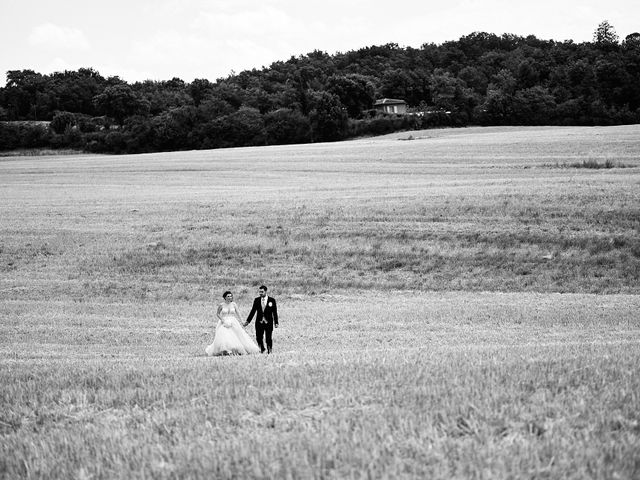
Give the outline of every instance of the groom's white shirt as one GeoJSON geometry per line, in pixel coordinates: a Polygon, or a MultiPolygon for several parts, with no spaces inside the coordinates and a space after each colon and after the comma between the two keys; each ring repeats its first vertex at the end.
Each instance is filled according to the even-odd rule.
{"type": "Polygon", "coordinates": [[[266,296],[262,299],[261,300],[261,306],[263,311],[263,313],[265,309],[266,311],[266,307],[268,304],[268,295],[264,295],[266,296]]]}

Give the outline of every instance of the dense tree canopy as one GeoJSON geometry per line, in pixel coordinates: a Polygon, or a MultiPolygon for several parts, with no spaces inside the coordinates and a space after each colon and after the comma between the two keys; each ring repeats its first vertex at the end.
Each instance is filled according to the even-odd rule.
{"type": "Polygon", "coordinates": [[[394,130],[445,125],[536,124],[578,125],[640,123],[640,33],[631,33],[621,43],[614,27],[604,20],[593,33],[593,42],[580,43],[477,32],[440,45],[424,44],[420,48],[402,47],[392,43],[332,55],[319,51],[277,62],[265,68],[244,71],[218,80],[197,79],[188,84],[177,77],[167,81],[146,81],[129,84],[117,77],[105,78],[90,68],[44,75],[30,70],[13,70],[6,73],[7,82],[0,95],[0,149],[37,145],[70,146],[104,152],[137,152],[340,140],[349,136],[383,133],[394,130]],[[397,116],[381,114],[372,109],[376,99],[385,97],[404,99],[413,115],[397,116]],[[28,124],[14,121],[29,121],[38,128],[30,132],[28,124]],[[52,122],[49,129],[36,122],[52,122]]]}

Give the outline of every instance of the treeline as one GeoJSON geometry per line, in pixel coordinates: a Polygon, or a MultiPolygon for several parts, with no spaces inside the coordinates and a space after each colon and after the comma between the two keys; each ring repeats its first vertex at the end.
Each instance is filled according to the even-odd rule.
{"type": "Polygon", "coordinates": [[[0,150],[38,147],[73,148],[96,152],[129,153],[341,140],[351,137],[438,126],[491,125],[595,125],[640,123],[640,33],[629,34],[621,43],[611,25],[603,21],[596,30],[592,42],[540,40],[533,36],[498,35],[477,32],[440,45],[426,44],[419,49],[390,44],[330,55],[319,51],[214,81],[200,78],[188,83],[177,78],[167,81],[146,81],[129,84],[117,77],[105,78],[90,68],[44,75],[30,70],[8,71],[6,87],[0,89],[0,150]],[[386,115],[373,109],[375,99],[386,97],[406,100],[412,115],[386,115]]]}

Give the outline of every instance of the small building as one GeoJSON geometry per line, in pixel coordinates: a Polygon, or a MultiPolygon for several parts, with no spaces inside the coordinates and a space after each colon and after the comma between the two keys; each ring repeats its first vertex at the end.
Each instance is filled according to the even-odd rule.
{"type": "Polygon", "coordinates": [[[377,100],[374,104],[374,109],[385,113],[396,114],[405,114],[407,111],[407,105],[404,100],[396,99],[385,98],[377,100]]]}

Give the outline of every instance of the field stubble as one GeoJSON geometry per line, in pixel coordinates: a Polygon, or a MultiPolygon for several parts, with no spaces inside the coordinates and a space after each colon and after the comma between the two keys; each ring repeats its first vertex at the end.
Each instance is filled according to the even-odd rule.
{"type": "MultiPolygon", "coordinates": [[[[631,295],[500,293],[433,293],[428,295],[398,290],[394,295],[354,291],[347,295],[280,296],[282,325],[275,333],[275,353],[269,356],[206,358],[202,350],[211,339],[211,304],[198,302],[132,303],[9,301],[2,303],[3,327],[1,362],[0,470],[6,477],[109,478],[139,477],[168,478],[510,478],[631,478],[639,472],[640,427],[637,365],[640,360],[639,297],[631,295]]],[[[242,296],[238,303],[245,314],[251,296],[242,296]]]]}
{"type": "Polygon", "coordinates": [[[0,160],[0,383],[0,475],[6,478],[212,478],[634,478],[640,474],[639,282],[640,162],[638,155],[639,126],[604,128],[467,129],[427,131],[404,143],[393,136],[345,143],[129,156],[12,157],[0,160]],[[208,359],[202,349],[211,339],[213,306],[222,290],[233,288],[245,315],[256,285],[270,284],[281,305],[282,327],[276,331],[275,355],[208,359]],[[586,160],[627,166],[600,170],[565,166],[586,160]]]}
{"type": "Polygon", "coordinates": [[[432,137],[402,143],[392,138],[330,144],[108,157],[93,156],[10,159],[0,162],[2,233],[0,256],[4,295],[20,298],[26,293],[81,298],[86,295],[107,297],[204,299],[212,286],[245,286],[267,281],[298,293],[317,293],[354,288],[379,289],[638,293],[640,282],[640,161],[637,151],[638,126],[604,129],[473,129],[436,131],[432,137]],[[614,159],[634,168],[600,170],[549,168],[549,162],[564,163],[585,158],[614,159]],[[42,289],[32,279],[47,279],[42,289]]]}

